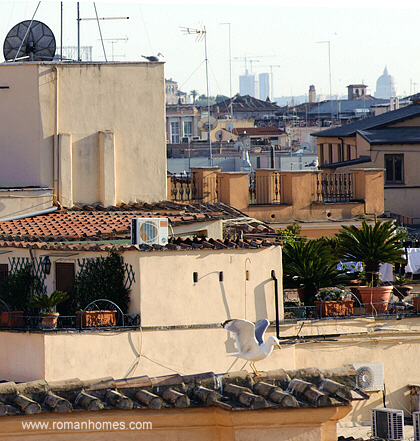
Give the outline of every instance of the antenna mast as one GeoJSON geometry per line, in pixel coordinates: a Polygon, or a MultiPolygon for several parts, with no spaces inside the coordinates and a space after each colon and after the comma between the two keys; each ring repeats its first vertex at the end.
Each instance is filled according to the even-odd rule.
{"type": "MultiPolygon", "coordinates": [[[[93,20],[97,21],[99,26],[99,21],[100,20],[116,20],[129,19],[129,17],[102,17],[100,18],[96,16],[95,18],[82,18],[80,17],[80,13],[79,2],[77,2],[77,17],[78,27],[77,25],[78,33],[78,61],[81,61],[80,54],[80,21],[84,21],[93,20]]],[[[101,40],[103,46],[103,41],[101,32],[99,27],[99,29],[101,40]]],[[[96,6],[94,1],[95,11],[96,14],[96,6]]],[[[107,62],[106,57],[106,53],[105,55],[105,59],[107,62]]]]}
{"type": "Polygon", "coordinates": [[[207,97],[208,119],[208,134],[210,157],[210,166],[213,166],[212,148],[211,137],[211,126],[210,121],[211,113],[210,115],[209,92],[208,64],[207,49],[207,40],[206,36],[207,34],[205,26],[202,26],[201,29],[197,29],[185,27],[181,27],[182,32],[185,34],[196,34],[197,36],[196,41],[202,41],[204,38],[205,46],[205,51],[206,73],[206,79],[207,97]]]}

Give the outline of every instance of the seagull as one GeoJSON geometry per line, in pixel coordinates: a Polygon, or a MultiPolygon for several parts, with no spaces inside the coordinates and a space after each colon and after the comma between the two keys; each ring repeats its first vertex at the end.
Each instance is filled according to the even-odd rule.
{"type": "Polygon", "coordinates": [[[159,52],[157,55],[158,56],[145,56],[143,55],[141,56],[151,62],[156,62],[160,61],[160,57],[164,57],[162,53],[159,52]]]}
{"type": "Polygon", "coordinates": [[[251,362],[250,365],[255,375],[259,375],[259,373],[255,367],[255,362],[267,358],[271,353],[275,345],[280,349],[281,349],[278,339],[272,336],[268,338],[266,342],[263,341],[264,334],[269,324],[268,319],[262,319],[256,322],[256,324],[246,320],[240,319],[235,319],[231,320],[228,320],[222,323],[222,327],[228,331],[234,334],[239,353],[235,354],[230,354],[228,355],[239,357],[247,360],[251,362]]]}
{"type": "Polygon", "coordinates": [[[318,167],[319,163],[318,161],[318,157],[317,157],[310,163],[305,165],[305,167],[318,167]]]}

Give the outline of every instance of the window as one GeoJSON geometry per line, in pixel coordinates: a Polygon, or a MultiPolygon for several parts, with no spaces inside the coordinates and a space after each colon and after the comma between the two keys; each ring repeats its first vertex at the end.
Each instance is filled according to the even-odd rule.
{"type": "Polygon", "coordinates": [[[170,123],[171,129],[171,143],[179,143],[179,122],[177,121],[173,121],[170,123]]]}
{"type": "Polygon", "coordinates": [[[184,121],[183,124],[183,136],[186,137],[191,137],[192,135],[192,121],[184,121]]]}
{"type": "Polygon", "coordinates": [[[390,154],[385,156],[385,168],[386,172],[385,181],[386,184],[399,184],[403,183],[404,176],[403,171],[403,167],[404,163],[403,159],[404,155],[394,155],[390,154]]]}

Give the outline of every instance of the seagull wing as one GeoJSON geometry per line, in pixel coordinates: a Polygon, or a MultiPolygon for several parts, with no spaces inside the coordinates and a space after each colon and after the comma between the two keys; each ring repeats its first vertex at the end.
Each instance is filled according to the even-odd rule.
{"type": "Polygon", "coordinates": [[[143,55],[141,56],[151,62],[155,61],[159,61],[159,59],[155,56],[145,56],[143,55]]]}
{"type": "Polygon", "coordinates": [[[264,343],[263,337],[266,330],[269,325],[269,321],[266,319],[262,319],[258,321],[257,321],[255,325],[255,336],[257,341],[260,346],[264,343]]]}
{"type": "Polygon", "coordinates": [[[240,319],[236,319],[232,320],[228,320],[221,325],[228,331],[233,333],[238,347],[239,354],[243,354],[252,351],[259,348],[258,342],[255,337],[255,327],[253,323],[249,321],[240,319]]]}

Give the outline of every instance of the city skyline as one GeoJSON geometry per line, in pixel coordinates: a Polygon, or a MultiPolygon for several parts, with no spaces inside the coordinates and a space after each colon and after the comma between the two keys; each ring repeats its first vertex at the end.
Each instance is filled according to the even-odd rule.
{"type": "MultiPolygon", "coordinates": [[[[339,7],[332,7],[332,2],[321,2],[319,7],[310,7],[311,2],[303,1],[297,2],[295,7],[284,1],[274,6],[265,0],[257,6],[240,5],[234,1],[208,4],[146,3],[100,1],[95,3],[98,16],[107,19],[99,21],[103,42],[102,46],[98,25],[94,20],[83,20],[96,17],[93,1],[80,3],[80,46],[92,46],[93,61],[105,61],[104,46],[108,61],[146,61],[140,56],[164,53],[165,78],[177,81],[179,88],[189,94],[192,89],[206,95],[205,43],[207,47],[209,95],[230,95],[230,71],[233,95],[239,92],[239,77],[247,70],[256,75],[273,72],[273,97],[307,95],[310,85],[314,84],[318,94],[337,96],[346,96],[348,84],[366,83],[368,94],[374,95],[377,81],[386,66],[396,81],[398,94],[402,96],[418,92],[420,80],[416,61],[417,37],[416,25],[420,16],[420,8],[400,4],[400,9],[378,6],[380,2],[353,2],[351,8],[338,3],[339,7]],[[206,29],[206,40],[197,38],[201,34],[184,34],[181,27],[200,30],[206,29]]],[[[3,41],[12,27],[21,21],[31,19],[39,2],[2,2],[2,15],[0,19],[0,37],[3,41]]],[[[60,46],[60,2],[41,2],[34,18],[49,25],[55,36],[58,50],[60,46]]],[[[63,46],[77,46],[76,2],[63,2],[63,46]]]]}

